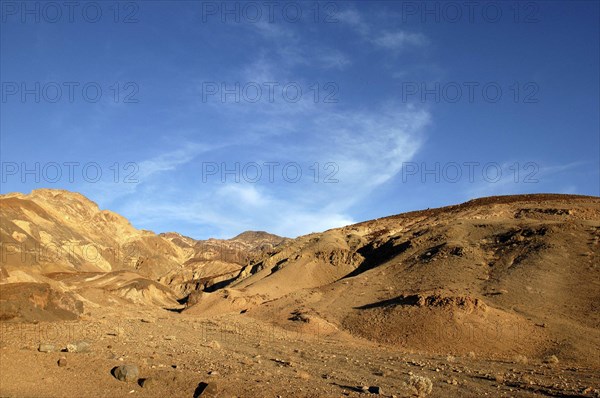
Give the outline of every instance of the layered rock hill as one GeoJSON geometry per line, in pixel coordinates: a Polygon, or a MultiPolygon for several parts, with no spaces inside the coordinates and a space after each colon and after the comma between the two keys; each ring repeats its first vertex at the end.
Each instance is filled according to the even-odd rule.
{"type": "Polygon", "coordinates": [[[196,291],[213,290],[225,285],[230,281],[238,277],[241,270],[245,265],[257,262],[264,257],[270,255],[275,249],[289,240],[263,231],[246,231],[231,239],[212,239],[196,241],[176,233],[165,233],[160,235],[190,254],[180,269],[174,269],[161,277],[159,281],[175,289],[180,296],[186,297],[191,293],[196,291]]]}
{"type": "MultiPolygon", "coordinates": [[[[14,193],[0,196],[0,283],[21,284],[21,289],[42,294],[49,303],[43,308],[62,308],[59,300],[52,304],[54,298],[64,295],[74,300],[86,301],[85,296],[90,290],[101,289],[125,300],[168,307],[179,307],[178,301],[195,289],[201,289],[235,275],[248,260],[270,250],[286,239],[269,234],[249,231],[229,240],[214,240],[200,241],[174,233],[156,234],[152,232],[136,229],[123,217],[111,211],[99,209],[98,205],[80,194],[63,190],[39,189],[28,194],[14,193]]],[[[0,306],[6,318],[17,318],[22,314],[35,314],[22,306],[9,303],[11,297],[20,297],[17,285],[3,288],[7,294],[0,298],[0,306]]],[[[77,313],[83,307],[68,304],[68,311],[77,313]]],[[[55,313],[47,315],[52,319],[55,313]]]]}
{"type": "Polygon", "coordinates": [[[111,211],[99,209],[98,205],[80,194],[60,190],[40,189],[26,195],[18,193],[0,196],[0,210],[1,214],[0,233],[5,257],[4,266],[8,273],[25,270],[29,273],[47,274],[53,272],[107,272],[121,270],[136,270],[142,275],[154,278],[172,269],[185,260],[186,253],[177,246],[173,245],[149,231],[139,230],[135,228],[123,217],[111,211]]]}

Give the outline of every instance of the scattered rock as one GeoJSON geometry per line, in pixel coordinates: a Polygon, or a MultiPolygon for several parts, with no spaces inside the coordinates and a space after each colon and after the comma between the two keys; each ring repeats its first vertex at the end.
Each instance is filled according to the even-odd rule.
{"type": "Polygon", "coordinates": [[[38,348],[38,351],[47,353],[48,352],[52,352],[56,350],[55,346],[51,344],[45,343],[41,343],[38,348]]]}
{"type": "Polygon", "coordinates": [[[167,340],[176,340],[176,336],[172,335],[167,335],[169,336],[165,336],[164,339],[167,340]]]}
{"type": "Polygon", "coordinates": [[[139,380],[139,385],[143,388],[148,388],[153,386],[156,384],[156,380],[155,379],[150,377],[151,378],[144,378],[139,380]]]}
{"type": "Polygon", "coordinates": [[[310,374],[304,371],[298,371],[297,374],[300,379],[307,380],[311,378],[310,374]]]}
{"type": "Polygon", "coordinates": [[[142,318],[141,321],[143,323],[155,323],[155,320],[146,318],[142,318]]]}
{"type": "Polygon", "coordinates": [[[521,380],[524,384],[533,385],[534,383],[534,382],[531,377],[527,374],[525,374],[521,376],[521,380]]]}
{"type": "Polygon", "coordinates": [[[139,375],[139,370],[137,366],[128,364],[129,365],[125,365],[119,366],[114,369],[114,377],[121,381],[126,382],[133,382],[137,380],[139,375]]]}
{"type": "Polygon", "coordinates": [[[374,394],[382,394],[381,388],[378,386],[369,386],[368,388],[368,392],[374,394]]]}
{"type": "Polygon", "coordinates": [[[196,391],[194,395],[194,397],[213,397],[215,398],[219,396],[219,388],[217,383],[215,382],[208,382],[210,383],[201,382],[196,389],[196,391]]]}
{"type": "Polygon", "coordinates": [[[67,364],[67,359],[65,357],[61,357],[57,362],[58,366],[61,367],[65,367],[67,364]]]}
{"type": "Polygon", "coordinates": [[[88,352],[92,349],[89,343],[85,341],[79,341],[73,343],[67,344],[66,349],[67,352],[76,352],[81,353],[88,352]]]}
{"type": "Polygon", "coordinates": [[[514,362],[521,364],[526,364],[528,363],[528,359],[526,356],[519,354],[514,357],[514,362]]]}
{"type": "Polygon", "coordinates": [[[220,343],[218,341],[214,340],[208,344],[208,347],[215,349],[220,349],[221,347],[220,343]]]}
{"type": "Polygon", "coordinates": [[[589,394],[593,397],[600,397],[600,390],[596,389],[595,389],[592,387],[588,387],[582,390],[582,394],[589,394]]]}
{"type": "Polygon", "coordinates": [[[283,360],[284,359],[273,358],[271,360],[281,366],[291,367],[292,365],[293,364],[289,361],[283,360]]]}
{"type": "Polygon", "coordinates": [[[411,375],[408,384],[413,390],[415,394],[420,397],[424,397],[431,393],[433,385],[430,379],[422,376],[411,375]]]}
{"type": "Polygon", "coordinates": [[[123,337],[125,333],[125,331],[123,327],[119,326],[117,326],[114,331],[110,332],[107,333],[107,335],[119,337],[123,337]]]}
{"type": "Polygon", "coordinates": [[[544,363],[551,364],[556,364],[560,361],[559,360],[556,355],[552,355],[545,358],[544,359],[544,363]]]}

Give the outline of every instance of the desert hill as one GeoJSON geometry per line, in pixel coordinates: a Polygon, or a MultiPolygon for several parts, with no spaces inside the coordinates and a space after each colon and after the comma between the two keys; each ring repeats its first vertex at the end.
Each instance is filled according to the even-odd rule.
{"type": "MultiPolygon", "coordinates": [[[[28,194],[14,193],[0,196],[0,234],[2,245],[2,261],[0,265],[0,283],[27,283],[27,289],[37,292],[48,292],[44,296],[51,304],[55,297],[62,295],[76,301],[86,301],[87,296],[94,297],[99,290],[125,300],[174,308],[181,305],[176,301],[197,289],[202,289],[235,276],[249,260],[271,250],[286,239],[265,233],[249,231],[229,240],[210,239],[205,241],[197,240],[174,233],[155,234],[149,231],[135,229],[124,217],[110,211],[99,209],[97,204],[80,194],[63,190],[39,189],[28,194]]],[[[37,313],[1,300],[4,318],[19,317],[19,313],[28,314],[37,313]]],[[[48,319],[54,319],[56,314],[48,313],[48,319]]]]}
{"type": "Polygon", "coordinates": [[[216,396],[364,396],[369,393],[403,397],[425,396],[446,397],[508,396],[513,397],[561,396],[600,397],[600,310],[600,197],[548,194],[487,197],[448,207],[410,212],[289,239],[259,231],[248,231],[230,239],[197,240],[172,232],[160,234],[136,229],[124,218],[73,192],[39,189],[29,194],[0,195],[0,231],[2,242],[0,269],[0,396],[86,396],[101,389],[108,396],[128,396],[133,390],[141,396],[208,396],[217,389],[216,396]],[[76,337],[71,333],[43,333],[57,326],[86,331],[82,337],[92,345],[92,352],[37,353],[43,342],[65,347],[76,337]],[[155,379],[151,387],[121,383],[109,371],[126,361],[138,364],[143,375],[155,379]],[[69,363],[65,369],[55,367],[61,354],[69,363]],[[20,324],[41,329],[34,333],[23,333],[20,324]],[[60,382],[41,384],[36,377],[60,382]]]}
{"type": "Polygon", "coordinates": [[[0,232],[7,257],[5,268],[8,272],[26,269],[29,273],[70,272],[106,272],[126,269],[135,270],[150,277],[155,277],[178,265],[185,257],[185,252],[149,231],[137,230],[123,217],[111,211],[99,209],[97,204],[79,194],[61,190],[39,189],[27,195],[17,193],[0,196],[0,208],[2,220],[0,232]]]}
{"type": "Polygon", "coordinates": [[[456,206],[408,213],[305,236],[289,242],[259,263],[247,265],[225,291],[198,293],[188,311],[194,314],[244,310],[264,320],[277,320],[282,327],[297,322],[318,322],[333,331],[342,331],[374,341],[401,346],[408,349],[444,352],[467,352],[475,350],[482,354],[511,356],[520,353],[537,356],[557,354],[564,358],[599,364],[598,357],[589,355],[600,347],[600,204],[599,198],[561,195],[529,195],[479,199],[456,206]]]}

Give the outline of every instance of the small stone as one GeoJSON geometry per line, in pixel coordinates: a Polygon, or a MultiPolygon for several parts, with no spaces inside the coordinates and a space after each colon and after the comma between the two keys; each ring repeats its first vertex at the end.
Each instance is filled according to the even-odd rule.
{"type": "Polygon", "coordinates": [[[145,379],[140,379],[139,385],[143,388],[148,388],[153,386],[156,384],[156,380],[152,378],[143,378],[145,379]]]}
{"type": "Polygon", "coordinates": [[[219,393],[218,383],[214,382],[210,382],[208,383],[200,383],[198,390],[201,390],[198,396],[199,397],[218,397],[219,393]]]}
{"type": "Polygon", "coordinates": [[[167,340],[175,340],[176,338],[176,336],[172,335],[167,335],[169,336],[165,336],[164,339],[167,340]]]}
{"type": "Polygon", "coordinates": [[[556,355],[552,355],[550,356],[549,356],[544,359],[544,363],[551,364],[555,364],[559,362],[559,360],[556,355]]]}
{"type": "Polygon", "coordinates": [[[299,371],[297,374],[300,379],[307,380],[311,378],[310,374],[304,371],[299,371]]]}
{"type": "Polygon", "coordinates": [[[379,386],[369,386],[368,388],[368,392],[374,394],[382,394],[381,389],[379,386]]]}
{"type": "Polygon", "coordinates": [[[54,345],[46,343],[41,343],[38,348],[38,351],[47,353],[48,352],[52,352],[56,350],[54,345]]]}
{"type": "Polygon", "coordinates": [[[119,337],[123,337],[125,333],[125,331],[123,327],[117,326],[114,331],[108,332],[107,335],[119,337]]]}
{"type": "Polygon", "coordinates": [[[153,319],[143,318],[141,320],[142,323],[155,323],[155,321],[153,319]]]}
{"type": "Polygon", "coordinates": [[[216,376],[220,374],[219,373],[218,371],[210,371],[209,370],[208,375],[212,376],[216,376]]]}
{"type": "Polygon", "coordinates": [[[88,342],[84,341],[79,341],[67,345],[66,348],[67,352],[76,352],[80,353],[85,352],[89,352],[90,350],[90,345],[88,342]]]}
{"type": "Polygon", "coordinates": [[[61,357],[58,361],[57,363],[59,367],[65,367],[67,364],[67,359],[65,357],[61,357]]]}
{"type": "Polygon", "coordinates": [[[137,366],[129,364],[127,365],[123,365],[116,368],[114,372],[114,376],[119,380],[125,382],[132,382],[136,381],[139,375],[139,370],[137,366]]]}

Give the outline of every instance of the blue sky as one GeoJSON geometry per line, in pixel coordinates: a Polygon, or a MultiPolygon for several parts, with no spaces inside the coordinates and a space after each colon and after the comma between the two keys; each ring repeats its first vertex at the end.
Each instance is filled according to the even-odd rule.
{"type": "Polygon", "coordinates": [[[2,193],[46,187],[79,191],[106,208],[123,214],[137,227],[159,232],[176,231],[196,238],[227,237],[251,229],[293,236],[402,212],[457,203],[481,196],[538,192],[600,195],[599,85],[599,2],[472,2],[469,9],[464,2],[371,1],[367,2],[202,2],[198,1],[82,2],[70,10],[62,3],[1,1],[1,126],[2,193]]]}

